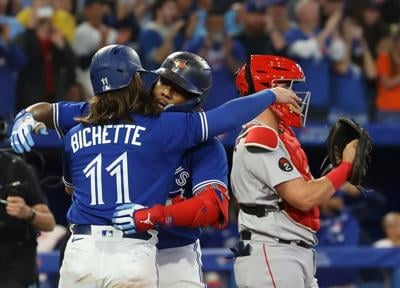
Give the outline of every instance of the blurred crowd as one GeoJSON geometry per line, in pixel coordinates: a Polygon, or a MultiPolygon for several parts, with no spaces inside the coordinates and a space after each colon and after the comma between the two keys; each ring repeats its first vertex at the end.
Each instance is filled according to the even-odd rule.
{"type": "MultiPolygon", "coordinates": [[[[246,1],[218,0],[0,0],[0,116],[11,121],[19,110],[40,101],[53,102],[62,101],[87,101],[93,94],[88,73],[91,58],[98,49],[109,44],[125,44],[137,49],[145,69],[157,69],[169,53],[180,50],[193,52],[205,58],[212,68],[213,86],[205,104],[205,109],[210,109],[238,96],[235,86],[235,73],[249,58],[250,54],[276,54],[294,59],[304,70],[307,81],[293,88],[297,91],[311,91],[311,99],[307,122],[321,123],[332,122],[339,116],[351,117],[361,124],[376,122],[391,124],[400,121],[400,0],[250,0],[246,1]]],[[[372,244],[379,232],[372,236],[369,227],[376,227],[384,213],[385,199],[378,193],[370,193],[366,202],[359,192],[349,187],[341,187],[343,191],[322,205],[322,228],[318,236],[321,245],[347,245],[372,244]],[[371,206],[381,209],[380,213],[370,214],[371,206]]],[[[205,229],[202,239],[202,247],[233,247],[238,239],[236,223],[232,221],[228,228],[217,235],[213,229],[205,229]]],[[[400,246],[400,213],[388,213],[382,222],[387,237],[375,243],[376,247],[400,246]]],[[[353,281],[355,276],[350,273],[345,281],[353,281]]]]}
{"type": "Polygon", "coordinates": [[[138,51],[146,69],[156,69],[172,51],[183,50],[199,54],[207,60],[212,68],[214,83],[205,109],[212,108],[237,96],[234,81],[235,71],[253,54],[275,54],[291,57],[300,64],[306,74],[306,84],[294,88],[300,91],[311,91],[311,106],[309,110],[309,121],[321,122],[332,121],[340,115],[352,117],[362,124],[375,121],[394,123],[400,116],[400,49],[400,2],[395,0],[252,0],[244,1],[222,0],[10,0],[0,0],[0,82],[2,103],[0,113],[5,119],[10,119],[22,108],[40,101],[54,102],[62,100],[79,101],[88,99],[92,94],[88,73],[91,56],[102,46],[115,43],[130,45],[138,51]]]}

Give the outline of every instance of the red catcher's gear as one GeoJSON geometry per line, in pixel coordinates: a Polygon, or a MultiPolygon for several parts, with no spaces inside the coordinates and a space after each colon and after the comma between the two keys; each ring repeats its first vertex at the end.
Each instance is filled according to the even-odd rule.
{"type": "Polygon", "coordinates": [[[341,164],[329,172],[325,177],[330,180],[336,191],[337,190],[338,190],[348,178],[349,178],[352,171],[352,164],[348,162],[342,160],[341,164]]]}
{"type": "Polygon", "coordinates": [[[135,211],[132,216],[135,221],[136,231],[143,232],[156,227],[154,226],[177,226],[194,228],[197,227],[205,227],[211,225],[215,228],[222,229],[227,225],[228,219],[228,204],[229,198],[227,188],[221,185],[215,184],[211,184],[204,187],[201,192],[197,192],[196,196],[178,203],[165,206],[160,205],[156,205],[151,208],[146,208],[135,211]]]}
{"type": "MultiPolygon", "coordinates": [[[[279,126],[279,130],[278,133],[281,140],[284,144],[290,156],[291,161],[297,169],[305,179],[307,181],[314,179],[310,172],[307,157],[292,129],[288,126],[281,122],[279,126]]],[[[310,228],[314,231],[318,231],[320,227],[320,222],[319,218],[320,214],[319,207],[317,206],[306,212],[304,212],[292,206],[284,200],[284,209],[294,221],[310,228]]]]}
{"type": "MultiPolygon", "coordinates": [[[[249,63],[243,65],[238,72],[236,78],[236,86],[242,96],[251,94],[265,89],[269,89],[277,86],[281,83],[284,82],[292,87],[293,82],[298,81],[305,82],[305,77],[301,68],[296,62],[284,57],[269,55],[251,55],[249,63]]],[[[301,127],[305,119],[308,107],[309,97],[309,92],[307,92],[303,100],[303,108],[302,115],[291,110],[291,106],[287,104],[274,104],[269,107],[279,120],[284,122],[291,127],[301,127]]]]}
{"type": "Polygon", "coordinates": [[[257,147],[265,149],[269,151],[274,151],[278,149],[279,145],[279,138],[277,132],[273,129],[269,127],[255,124],[256,125],[248,125],[245,130],[242,134],[238,136],[238,139],[245,137],[245,142],[244,144],[246,147],[250,146],[257,147]]]}

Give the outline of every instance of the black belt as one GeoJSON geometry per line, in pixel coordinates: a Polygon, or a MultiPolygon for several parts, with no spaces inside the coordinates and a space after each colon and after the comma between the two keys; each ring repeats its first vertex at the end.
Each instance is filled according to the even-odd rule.
{"type": "MultiPolygon", "coordinates": [[[[291,240],[286,240],[278,238],[274,238],[277,239],[279,243],[286,244],[294,244],[301,247],[308,249],[312,248],[312,246],[301,240],[295,240],[289,241],[291,240]]],[[[241,239],[244,240],[251,240],[251,232],[247,230],[240,232],[241,236],[241,239]]]]}
{"type": "MultiPolygon", "coordinates": [[[[70,227],[72,234],[89,235],[93,234],[92,233],[91,229],[91,225],[85,225],[75,224],[70,227]]],[[[123,234],[122,238],[129,238],[136,239],[149,240],[152,236],[152,235],[146,232],[142,233],[137,233],[127,234],[123,234]]]]}
{"type": "Polygon", "coordinates": [[[270,212],[277,211],[281,210],[281,205],[280,203],[278,207],[270,205],[251,205],[239,204],[241,210],[247,214],[254,215],[258,217],[262,217],[267,216],[268,213],[270,212]]]}

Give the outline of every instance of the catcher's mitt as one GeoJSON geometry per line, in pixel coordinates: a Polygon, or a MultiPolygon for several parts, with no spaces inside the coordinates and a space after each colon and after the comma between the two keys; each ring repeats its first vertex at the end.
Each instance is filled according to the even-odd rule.
{"type": "Polygon", "coordinates": [[[370,137],[366,130],[365,130],[357,123],[352,119],[340,117],[332,126],[327,139],[329,158],[334,167],[338,166],[342,159],[342,154],[345,147],[348,143],[355,139],[359,140],[351,174],[349,182],[354,185],[359,186],[367,171],[368,165],[370,161],[370,154],[372,150],[372,142],[370,137]]]}

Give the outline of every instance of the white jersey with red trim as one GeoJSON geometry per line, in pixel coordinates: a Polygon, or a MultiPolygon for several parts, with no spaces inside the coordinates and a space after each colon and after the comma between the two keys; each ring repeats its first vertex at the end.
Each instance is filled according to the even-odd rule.
{"type": "Polygon", "coordinates": [[[256,121],[249,123],[246,130],[240,134],[237,140],[233,156],[233,163],[231,175],[231,179],[232,191],[240,204],[250,205],[263,205],[274,206],[278,210],[270,212],[264,217],[248,214],[241,210],[239,213],[239,231],[249,230],[253,232],[253,237],[260,237],[261,240],[266,237],[276,238],[293,241],[294,240],[300,240],[304,241],[308,244],[315,245],[317,242],[314,231],[308,227],[296,222],[284,211],[279,209],[282,200],[275,188],[278,184],[298,178],[303,176],[298,170],[292,162],[288,151],[276,131],[262,123],[256,121]],[[252,137],[255,133],[264,135],[261,137],[252,137]]]}

